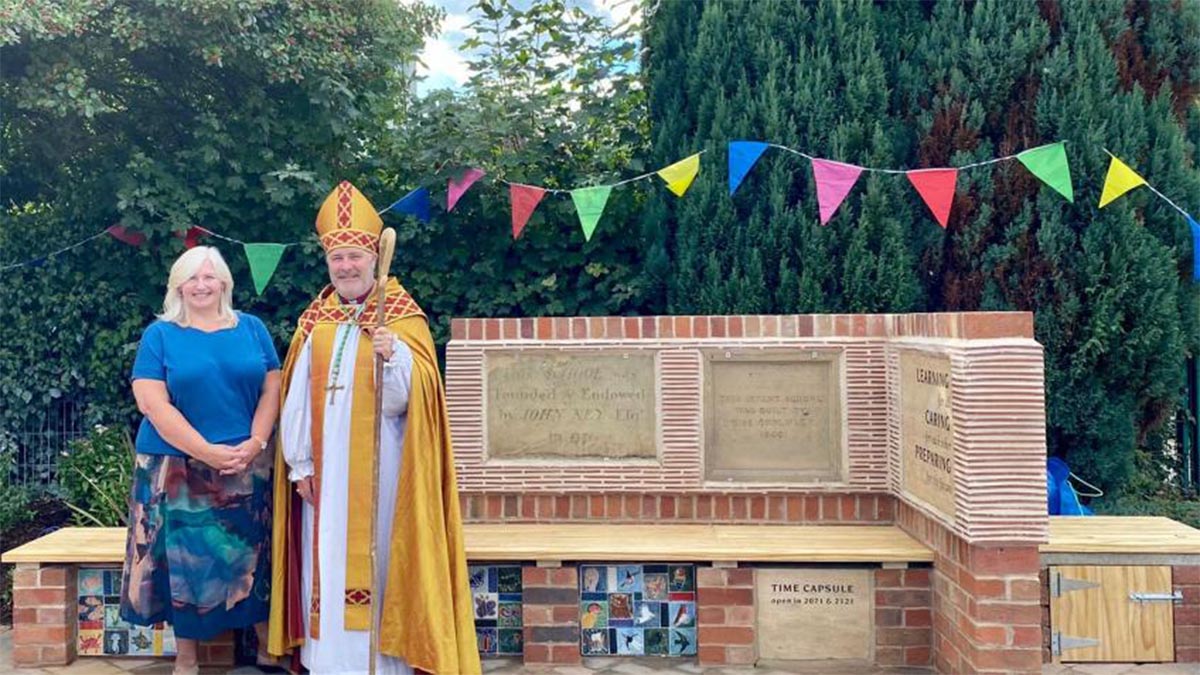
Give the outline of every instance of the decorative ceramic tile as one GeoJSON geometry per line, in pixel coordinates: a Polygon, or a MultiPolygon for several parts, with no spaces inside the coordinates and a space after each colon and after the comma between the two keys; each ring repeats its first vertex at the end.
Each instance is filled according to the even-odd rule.
{"type": "Polygon", "coordinates": [[[522,588],[521,566],[473,566],[469,566],[469,576],[479,653],[483,656],[499,656],[518,655],[523,653],[522,588]]]}
{"type": "Polygon", "coordinates": [[[582,565],[579,570],[581,649],[583,655],[632,655],[693,656],[697,653],[695,571],[694,565],[623,565],[582,565]]]}
{"type": "Polygon", "coordinates": [[[78,628],[77,648],[80,655],[96,655],[169,656],[175,653],[175,639],[171,626],[161,623],[151,626],[133,626],[121,619],[119,611],[122,577],[122,570],[118,568],[80,568],[78,572],[77,612],[78,628]]]}

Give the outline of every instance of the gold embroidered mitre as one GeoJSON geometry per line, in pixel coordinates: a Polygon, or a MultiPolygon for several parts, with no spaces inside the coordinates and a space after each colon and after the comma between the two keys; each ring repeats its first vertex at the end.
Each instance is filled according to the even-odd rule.
{"type": "Polygon", "coordinates": [[[348,181],[342,181],[326,198],[319,211],[316,221],[316,228],[322,245],[326,252],[345,247],[359,248],[374,254],[378,252],[378,240],[383,227],[383,222],[368,199],[348,181]]]}

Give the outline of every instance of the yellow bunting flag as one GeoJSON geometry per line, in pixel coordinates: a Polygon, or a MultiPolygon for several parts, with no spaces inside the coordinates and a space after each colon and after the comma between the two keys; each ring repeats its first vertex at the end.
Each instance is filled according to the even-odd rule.
{"type": "Polygon", "coordinates": [[[1146,184],[1146,180],[1116,157],[1110,155],[1111,159],[1098,207],[1102,208],[1128,191],[1136,187],[1146,184]]]}
{"type": "Polygon", "coordinates": [[[657,175],[667,183],[667,187],[676,195],[682,197],[692,183],[698,172],[700,164],[700,154],[697,153],[662,169],[658,170],[657,175]]]}

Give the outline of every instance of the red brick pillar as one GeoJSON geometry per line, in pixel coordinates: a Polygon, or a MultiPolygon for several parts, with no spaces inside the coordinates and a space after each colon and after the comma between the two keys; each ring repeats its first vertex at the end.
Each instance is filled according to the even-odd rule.
{"type": "Polygon", "coordinates": [[[932,658],[931,570],[926,568],[916,569],[880,569],[875,572],[875,590],[876,664],[883,666],[929,666],[932,658]]]}
{"type": "Polygon", "coordinates": [[[578,575],[575,565],[552,568],[525,566],[522,571],[522,609],[524,644],[524,663],[531,665],[565,665],[581,663],[578,575]]]}
{"type": "Polygon", "coordinates": [[[754,570],[750,568],[728,568],[698,567],[696,579],[697,589],[697,634],[699,663],[703,666],[718,665],[753,665],[757,659],[756,650],[754,590],[754,570]]]}
{"type": "Polygon", "coordinates": [[[1177,662],[1186,663],[1200,663],[1200,565],[1181,566],[1173,566],[1173,591],[1181,593],[1183,597],[1183,603],[1174,607],[1174,619],[1175,657],[1177,662]]]}
{"type": "Polygon", "coordinates": [[[941,524],[907,504],[900,504],[897,519],[902,528],[936,552],[932,576],[933,664],[939,673],[1041,674],[1043,639],[1039,550],[1036,544],[994,545],[970,544],[941,524]]]}
{"type": "Polygon", "coordinates": [[[18,667],[32,667],[66,665],[75,660],[77,640],[76,593],[76,569],[74,565],[61,565],[29,563],[16,564],[13,579],[13,664],[18,667]]]}

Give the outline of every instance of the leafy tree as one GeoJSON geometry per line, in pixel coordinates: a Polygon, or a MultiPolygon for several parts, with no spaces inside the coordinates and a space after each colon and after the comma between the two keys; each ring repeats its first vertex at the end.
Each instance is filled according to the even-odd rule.
{"type": "Polygon", "coordinates": [[[61,399],[86,407],[90,422],[114,423],[132,412],[126,381],[140,332],[160,305],[167,267],[184,246],[177,236],[195,224],[244,241],[304,242],[280,268],[264,297],[254,297],[243,257],[233,243],[216,239],[235,272],[237,306],[262,315],[278,338],[289,334],[301,305],[325,280],[311,230],[316,203],[341,178],[368,183],[374,167],[368,159],[372,141],[385,135],[404,111],[417,51],[438,22],[440,11],[420,3],[245,0],[237,3],[88,0],[31,3],[9,0],[0,4],[0,105],[3,109],[0,185],[6,204],[0,225],[0,262],[28,259],[118,224],[147,237],[146,244],[135,248],[106,237],[45,262],[0,274],[0,354],[0,425],[14,430],[61,399]]]}
{"type": "Polygon", "coordinates": [[[1076,202],[1068,203],[1013,161],[961,171],[948,231],[941,231],[904,177],[866,173],[829,225],[821,228],[808,161],[770,149],[731,198],[722,171],[704,171],[686,201],[658,205],[649,228],[658,249],[669,309],[684,312],[1031,310],[1046,356],[1050,451],[1065,456],[1077,472],[1110,490],[1127,485],[1135,470],[1135,447],[1162,462],[1171,461],[1163,430],[1180,402],[1185,359],[1198,353],[1197,305],[1190,279],[1191,237],[1184,219],[1143,189],[1100,211],[1096,205],[1110,150],[1129,161],[1160,189],[1184,199],[1200,194],[1195,154],[1199,131],[1200,7],[1194,3],[1094,2],[1016,3],[993,0],[908,3],[764,1],[740,4],[713,0],[700,3],[657,3],[648,18],[646,68],[656,162],[698,146],[714,151],[709,166],[721,166],[728,140],[766,140],[857,165],[906,169],[970,164],[1065,139],[1076,188],[1076,202]]]}
{"type": "Polygon", "coordinates": [[[647,303],[654,286],[642,273],[645,250],[637,228],[646,189],[663,189],[644,181],[614,189],[592,240],[585,241],[573,203],[567,193],[547,193],[519,238],[513,240],[507,181],[559,190],[613,183],[643,171],[646,143],[644,92],[638,75],[632,22],[614,24],[557,0],[539,1],[524,9],[509,0],[482,0],[473,6],[481,17],[473,25],[476,34],[462,46],[470,54],[471,78],[460,91],[443,90],[416,101],[396,131],[375,147],[383,159],[384,192],[400,194],[418,185],[431,188],[440,200],[447,181],[471,166],[484,169],[488,176],[448,213],[439,212],[428,225],[411,218],[398,225],[396,272],[435,321],[435,338],[446,339],[448,320],[454,316],[550,316],[634,313],[647,303]]]}

